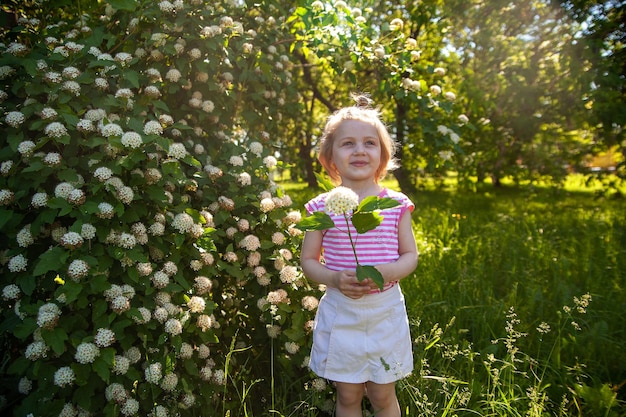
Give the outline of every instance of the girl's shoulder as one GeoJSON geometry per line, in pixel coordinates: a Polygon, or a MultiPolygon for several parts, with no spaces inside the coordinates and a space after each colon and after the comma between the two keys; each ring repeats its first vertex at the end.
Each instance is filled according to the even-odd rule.
{"type": "Polygon", "coordinates": [[[307,211],[307,212],[311,213],[315,211],[323,211],[325,207],[325,201],[327,194],[328,196],[328,191],[324,193],[320,194],[317,196],[308,201],[304,206],[307,211]]]}

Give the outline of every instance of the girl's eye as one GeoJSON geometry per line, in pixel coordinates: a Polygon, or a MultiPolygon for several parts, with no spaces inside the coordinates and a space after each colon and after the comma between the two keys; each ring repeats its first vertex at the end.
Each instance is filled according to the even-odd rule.
{"type": "Polygon", "coordinates": [[[343,142],[342,142],[341,146],[351,146],[352,144],[352,142],[350,141],[345,141],[343,142]]]}

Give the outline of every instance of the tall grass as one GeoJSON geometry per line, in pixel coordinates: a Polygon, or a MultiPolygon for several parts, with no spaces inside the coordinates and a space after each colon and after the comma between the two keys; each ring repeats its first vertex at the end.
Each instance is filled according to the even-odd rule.
{"type": "MultiPolygon", "coordinates": [[[[412,327],[416,368],[415,374],[398,384],[401,405],[406,416],[544,416],[626,416],[626,244],[626,201],[603,198],[588,190],[574,190],[531,187],[486,188],[473,193],[433,189],[423,190],[410,197],[415,201],[414,224],[420,255],[417,271],[402,282],[412,327]]],[[[314,190],[291,184],[288,191],[298,206],[315,194],[314,190]]]]}

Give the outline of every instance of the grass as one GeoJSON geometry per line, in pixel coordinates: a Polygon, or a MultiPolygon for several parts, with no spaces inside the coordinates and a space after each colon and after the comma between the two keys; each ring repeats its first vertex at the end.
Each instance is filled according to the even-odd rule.
{"type": "MultiPolygon", "coordinates": [[[[578,177],[573,177],[561,188],[531,186],[494,188],[488,185],[473,193],[428,187],[410,196],[416,204],[413,220],[421,257],[416,272],[402,282],[411,321],[416,369],[414,375],[399,383],[398,390],[402,408],[406,416],[544,416],[626,416],[626,292],[626,200],[599,196],[597,185],[587,185],[578,177]]],[[[288,183],[284,185],[297,208],[318,192],[297,184],[288,183]]]]}

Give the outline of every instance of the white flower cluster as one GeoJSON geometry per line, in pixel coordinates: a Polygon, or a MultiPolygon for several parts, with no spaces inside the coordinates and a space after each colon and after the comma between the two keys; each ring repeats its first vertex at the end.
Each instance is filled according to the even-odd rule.
{"type": "Polygon", "coordinates": [[[144,128],[144,133],[147,135],[159,135],[163,134],[163,128],[159,121],[149,121],[145,123],[144,128]]]}
{"type": "Polygon", "coordinates": [[[239,242],[239,246],[249,251],[255,251],[261,247],[261,243],[259,238],[257,236],[253,235],[247,235],[239,242]]]}
{"type": "Polygon", "coordinates": [[[359,206],[359,197],[354,191],[346,187],[341,186],[335,188],[328,193],[325,199],[325,212],[337,215],[348,215],[359,206]]]}
{"type": "Polygon", "coordinates": [[[5,122],[10,126],[16,128],[20,126],[25,121],[25,117],[23,113],[19,111],[11,111],[6,114],[5,118],[5,122]]]}
{"type": "Polygon", "coordinates": [[[99,328],[94,338],[94,342],[98,347],[103,348],[107,347],[114,343],[116,339],[115,334],[112,330],[104,328],[99,328]]]}
{"type": "Polygon", "coordinates": [[[187,303],[188,308],[191,313],[202,313],[205,309],[206,304],[204,298],[197,296],[192,296],[187,303]]]}
{"type": "Polygon", "coordinates": [[[75,376],[74,372],[71,367],[65,366],[60,368],[55,372],[54,377],[54,384],[62,388],[72,384],[75,380],[75,376]]]}
{"type": "Polygon", "coordinates": [[[121,143],[126,147],[128,147],[134,149],[139,148],[143,143],[143,142],[141,137],[142,136],[135,132],[126,132],[122,135],[121,139],[121,143]]]}
{"type": "Polygon", "coordinates": [[[9,284],[3,288],[2,295],[5,300],[16,300],[20,297],[21,293],[21,291],[19,287],[15,284],[9,284]]]}
{"type": "Polygon", "coordinates": [[[168,152],[168,156],[175,159],[182,159],[186,157],[187,155],[187,151],[184,145],[180,143],[172,143],[169,147],[168,152]]]}
{"type": "Polygon", "coordinates": [[[42,328],[51,329],[55,327],[61,314],[61,310],[56,304],[52,303],[46,303],[41,306],[38,311],[37,320],[37,325],[42,328]]]}
{"type": "Polygon", "coordinates": [[[94,343],[88,342],[83,342],[77,346],[76,351],[74,358],[78,363],[83,364],[93,363],[96,358],[100,355],[100,351],[98,347],[94,343]]]}
{"type": "Polygon", "coordinates": [[[83,245],[83,240],[82,236],[78,233],[74,232],[66,232],[61,238],[60,243],[66,248],[70,249],[74,249],[78,248],[83,245]]]}
{"type": "Polygon", "coordinates": [[[8,268],[10,272],[19,272],[26,271],[26,269],[28,262],[24,255],[20,254],[19,254],[9,259],[8,268]]]}
{"type": "Polygon", "coordinates": [[[37,340],[32,343],[28,345],[25,351],[25,357],[31,361],[35,361],[39,359],[47,357],[47,355],[49,348],[43,340],[37,340]]]}
{"type": "Polygon", "coordinates": [[[74,282],[78,282],[82,278],[88,275],[89,269],[89,265],[86,261],[82,260],[73,260],[68,267],[67,271],[68,275],[74,282]]]}

